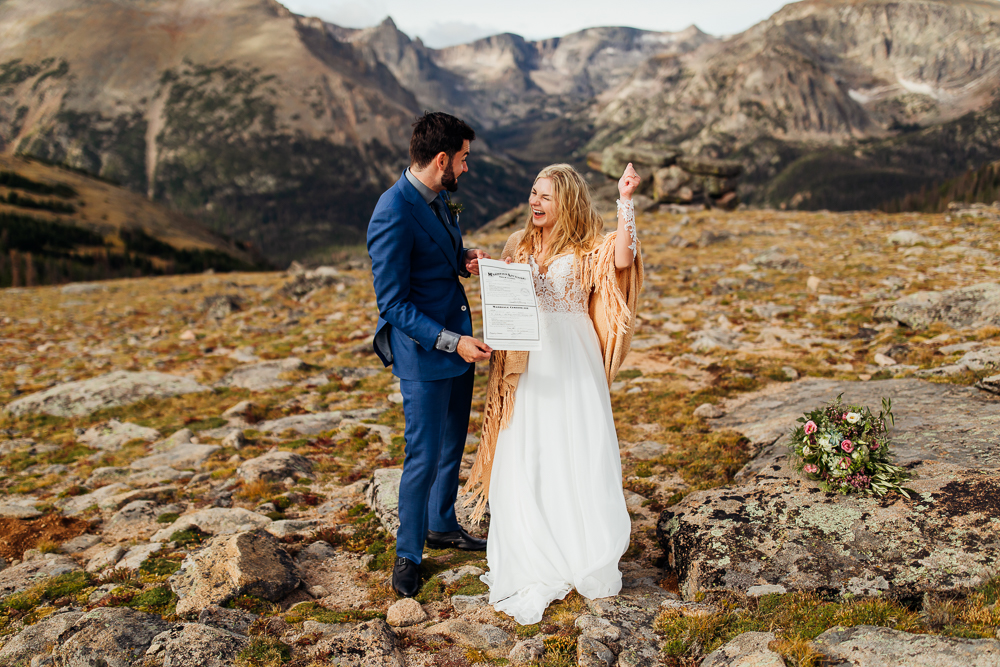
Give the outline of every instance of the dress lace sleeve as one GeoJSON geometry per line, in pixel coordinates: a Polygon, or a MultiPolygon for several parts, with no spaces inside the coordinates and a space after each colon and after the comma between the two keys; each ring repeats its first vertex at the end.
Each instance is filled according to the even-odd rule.
{"type": "Polygon", "coordinates": [[[633,253],[633,259],[636,257],[638,241],[636,227],[634,203],[631,199],[623,202],[620,198],[616,203],[617,213],[621,216],[630,235],[631,242],[629,246],[633,253]]]}

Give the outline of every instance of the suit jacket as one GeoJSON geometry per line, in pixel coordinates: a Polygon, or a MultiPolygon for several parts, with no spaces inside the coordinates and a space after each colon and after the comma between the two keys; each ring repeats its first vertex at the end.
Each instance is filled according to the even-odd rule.
{"type": "Polygon", "coordinates": [[[456,377],[466,372],[470,365],[456,353],[447,353],[434,348],[438,335],[443,328],[461,335],[472,335],[472,322],[468,301],[458,277],[468,275],[463,260],[465,251],[457,224],[445,226],[404,175],[379,200],[368,225],[367,246],[372,265],[374,287],[380,315],[373,344],[375,351],[385,366],[393,365],[393,373],[401,379],[425,381],[456,377]]]}

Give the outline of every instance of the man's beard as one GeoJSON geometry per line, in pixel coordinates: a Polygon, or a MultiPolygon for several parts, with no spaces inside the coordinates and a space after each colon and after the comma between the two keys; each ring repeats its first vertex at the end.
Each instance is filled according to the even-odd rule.
{"type": "Polygon", "coordinates": [[[441,177],[441,185],[450,192],[455,193],[458,189],[458,184],[453,167],[450,163],[441,177]]]}

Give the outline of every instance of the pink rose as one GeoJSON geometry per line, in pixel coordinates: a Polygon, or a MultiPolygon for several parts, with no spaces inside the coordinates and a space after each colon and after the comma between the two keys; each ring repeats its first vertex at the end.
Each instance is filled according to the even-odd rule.
{"type": "Polygon", "coordinates": [[[853,443],[849,440],[846,439],[841,442],[841,447],[843,451],[849,454],[853,452],[854,448],[853,443]]]}
{"type": "Polygon", "coordinates": [[[849,459],[847,458],[842,458],[840,462],[840,468],[843,469],[849,469],[851,464],[849,459]]]}
{"type": "Polygon", "coordinates": [[[805,423],[804,428],[805,434],[809,435],[815,433],[818,429],[817,425],[811,420],[805,423]]]}
{"type": "Polygon", "coordinates": [[[818,473],[819,469],[817,465],[813,464],[806,464],[804,467],[804,471],[809,474],[814,474],[818,473]]]}

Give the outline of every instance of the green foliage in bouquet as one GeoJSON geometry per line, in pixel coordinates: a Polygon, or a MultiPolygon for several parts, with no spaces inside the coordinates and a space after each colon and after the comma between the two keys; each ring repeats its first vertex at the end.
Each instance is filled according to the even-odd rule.
{"type": "Polygon", "coordinates": [[[819,482],[824,491],[882,496],[892,490],[910,498],[913,491],[902,486],[910,477],[902,467],[893,464],[886,423],[894,423],[890,399],[882,398],[882,409],[876,417],[867,406],[852,405],[844,406],[840,395],[832,404],[808,413],[798,419],[799,425],[792,431],[790,448],[794,467],[811,479],[819,482]]]}

